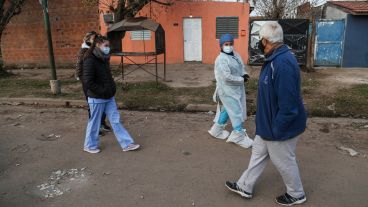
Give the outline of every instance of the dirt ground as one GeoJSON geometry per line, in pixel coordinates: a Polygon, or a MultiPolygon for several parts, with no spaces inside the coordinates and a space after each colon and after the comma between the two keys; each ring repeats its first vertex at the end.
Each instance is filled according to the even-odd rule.
{"type": "MultiPolygon", "coordinates": [[[[124,153],[119,147],[111,132],[101,138],[102,153],[98,154],[89,154],[82,151],[87,115],[86,109],[70,108],[44,108],[2,105],[0,109],[0,207],[35,206],[71,207],[90,206],[134,206],[138,207],[195,206],[217,207],[232,206],[249,206],[270,207],[275,206],[273,199],[285,190],[280,175],[270,163],[257,184],[253,200],[245,200],[227,190],[223,185],[226,180],[236,180],[248,164],[251,151],[210,137],[207,132],[213,118],[211,113],[175,113],[122,111],[122,120],[137,142],[143,145],[141,151],[124,153]]],[[[314,207],[368,207],[368,183],[367,179],[368,165],[368,121],[360,119],[334,118],[310,118],[307,131],[302,135],[298,145],[297,152],[301,174],[308,200],[303,206],[314,207]],[[359,154],[354,157],[336,148],[341,146],[355,149],[359,154]]],[[[250,136],[254,137],[254,116],[246,124],[250,136]]]]}
{"type": "Polygon", "coordinates": [[[334,92],[339,89],[349,87],[355,84],[368,84],[368,69],[342,69],[338,68],[334,69],[333,68],[330,68],[326,69],[316,69],[316,73],[320,80],[320,87],[318,87],[322,90],[319,90],[321,94],[329,94],[334,92]]]}
{"type": "MultiPolygon", "coordinates": [[[[213,69],[213,65],[194,63],[189,63],[185,64],[167,64],[167,82],[165,82],[168,86],[176,88],[177,87],[206,87],[212,85],[214,79],[213,69]]],[[[42,80],[50,80],[50,69],[16,69],[12,71],[11,69],[12,73],[20,75],[20,77],[24,78],[42,80]]],[[[147,73],[140,69],[132,72],[135,68],[134,66],[128,66],[125,73],[131,73],[125,77],[124,81],[130,83],[134,82],[138,82],[155,81],[155,77],[147,73]]],[[[69,79],[74,76],[74,69],[58,69],[57,71],[58,79],[63,80],[69,79]]],[[[122,81],[121,70],[116,65],[113,69],[114,73],[115,81],[120,82],[122,81]]],[[[151,73],[155,72],[154,66],[150,65],[143,68],[151,73]]],[[[160,77],[163,77],[163,65],[160,64],[158,67],[158,73],[160,77]]]]}

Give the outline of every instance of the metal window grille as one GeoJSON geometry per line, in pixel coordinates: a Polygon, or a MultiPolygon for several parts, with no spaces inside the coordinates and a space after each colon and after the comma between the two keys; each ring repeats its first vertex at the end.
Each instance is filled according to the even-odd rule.
{"type": "Polygon", "coordinates": [[[216,17],[216,38],[218,39],[224,34],[231,34],[234,38],[238,38],[239,28],[239,17],[216,17]]]}
{"type": "Polygon", "coordinates": [[[133,31],[129,32],[131,33],[131,40],[151,40],[151,31],[149,30],[142,30],[138,31],[133,31]]]}

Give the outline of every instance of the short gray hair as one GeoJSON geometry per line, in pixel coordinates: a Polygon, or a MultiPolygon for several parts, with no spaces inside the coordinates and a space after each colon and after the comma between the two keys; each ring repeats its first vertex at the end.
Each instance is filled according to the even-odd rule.
{"type": "Polygon", "coordinates": [[[283,41],[283,30],[281,26],[278,22],[274,21],[268,21],[270,22],[266,22],[261,28],[259,34],[260,39],[264,38],[265,39],[272,43],[282,43],[283,41]]]}

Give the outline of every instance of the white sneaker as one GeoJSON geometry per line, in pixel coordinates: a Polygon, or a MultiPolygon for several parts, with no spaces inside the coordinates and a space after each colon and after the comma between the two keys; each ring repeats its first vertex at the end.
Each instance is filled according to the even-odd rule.
{"type": "Polygon", "coordinates": [[[134,151],[138,149],[139,147],[140,149],[140,145],[138,144],[130,144],[125,148],[123,148],[124,153],[125,152],[130,151],[134,151]]]}
{"type": "Polygon", "coordinates": [[[94,154],[99,153],[101,150],[97,148],[98,149],[92,149],[84,148],[83,150],[86,152],[94,154]]]}
{"type": "Polygon", "coordinates": [[[232,142],[244,148],[250,148],[252,146],[253,140],[249,138],[249,137],[246,132],[246,130],[242,129],[244,130],[240,132],[238,131],[232,131],[232,132],[226,141],[227,142],[232,142]]]}
{"type": "Polygon", "coordinates": [[[225,126],[226,125],[220,125],[216,123],[215,123],[208,132],[209,134],[215,138],[220,139],[226,139],[229,135],[230,133],[228,131],[224,130],[225,126]]]}

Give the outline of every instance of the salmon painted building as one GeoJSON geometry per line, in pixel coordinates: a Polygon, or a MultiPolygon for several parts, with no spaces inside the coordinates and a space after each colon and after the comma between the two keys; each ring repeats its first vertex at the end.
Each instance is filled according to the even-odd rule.
{"type": "MultiPolygon", "coordinates": [[[[136,15],[151,18],[162,25],[165,31],[167,63],[181,63],[195,61],[212,64],[219,53],[219,37],[225,33],[231,33],[235,38],[235,49],[242,57],[246,61],[248,57],[248,47],[249,33],[248,29],[249,13],[249,4],[241,2],[221,2],[199,1],[188,2],[178,1],[174,1],[172,6],[163,7],[157,4],[147,5],[136,15]]],[[[124,52],[143,52],[154,51],[154,33],[147,31],[134,31],[132,32],[127,32],[123,40],[122,48],[124,52]]],[[[143,57],[134,59],[135,61],[144,62],[143,57]]],[[[106,33],[107,26],[102,28],[102,32],[106,33]]],[[[113,62],[120,61],[116,57],[113,62]]],[[[102,21],[100,25],[105,25],[102,21]]]]}
{"type": "MultiPolygon", "coordinates": [[[[173,0],[172,6],[164,6],[154,3],[147,4],[137,15],[147,17],[161,24],[165,31],[166,41],[166,55],[167,63],[181,63],[193,61],[212,64],[219,53],[219,37],[225,33],[231,33],[235,38],[235,49],[247,63],[249,33],[248,29],[249,13],[249,4],[245,2],[239,2],[235,0],[219,1],[209,1],[195,0],[191,1],[173,0]]],[[[75,61],[75,56],[81,46],[83,35],[87,32],[93,30],[106,34],[109,25],[103,21],[104,8],[100,7],[86,7],[80,3],[83,1],[63,0],[61,6],[57,0],[49,0],[49,12],[52,31],[56,62],[57,66],[71,66],[75,61]]],[[[1,44],[5,65],[18,67],[29,66],[34,67],[48,65],[47,40],[44,29],[42,11],[38,1],[26,1],[21,14],[14,17],[6,29],[1,44]]],[[[135,31],[126,33],[122,43],[124,52],[148,52],[154,50],[154,33],[146,31],[135,31]]],[[[146,57],[136,57],[134,61],[144,62],[146,57]]],[[[116,57],[112,59],[114,64],[119,64],[121,59],[116,57]]],[[[163,61],[161,56],[158,61],[163,61]]]]}

